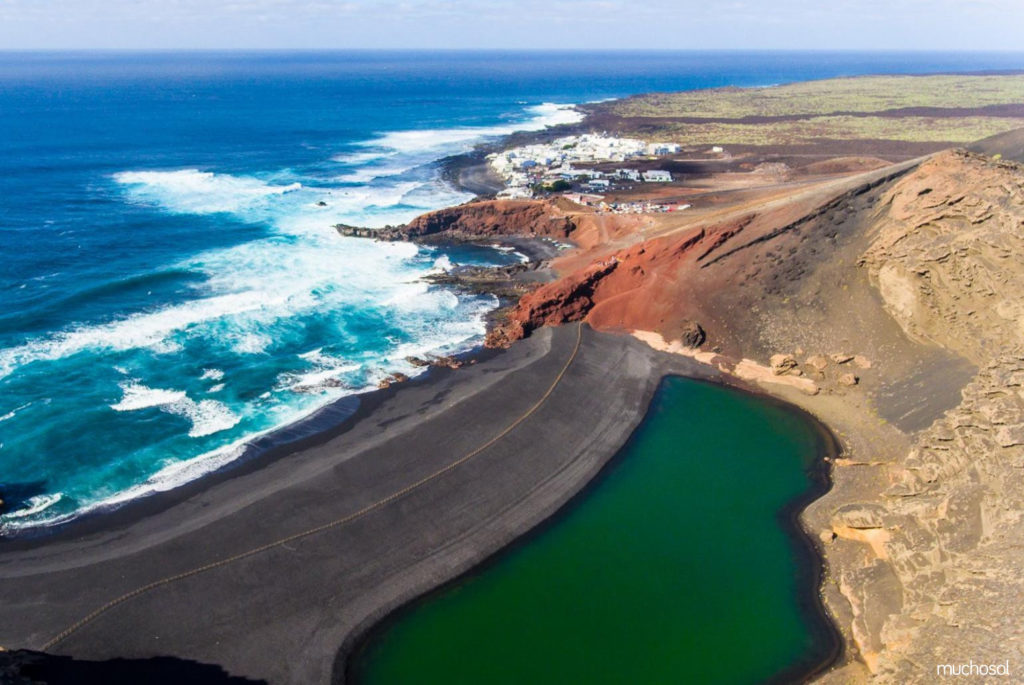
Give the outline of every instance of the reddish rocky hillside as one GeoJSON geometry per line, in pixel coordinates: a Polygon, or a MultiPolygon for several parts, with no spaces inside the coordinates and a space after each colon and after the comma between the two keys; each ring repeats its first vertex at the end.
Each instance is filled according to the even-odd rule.
{"type": "Polygon", "coordinates": [[[475,238],[510,235],[549,237],[559,239],[566,239],[575,233],[576,226],[568,214],[552,203],[541,201],[517,200],[491,200],[447,208],[419,216],[403,228],[407,238],[422,238],[443,233],[446,239],[475,238]]]}

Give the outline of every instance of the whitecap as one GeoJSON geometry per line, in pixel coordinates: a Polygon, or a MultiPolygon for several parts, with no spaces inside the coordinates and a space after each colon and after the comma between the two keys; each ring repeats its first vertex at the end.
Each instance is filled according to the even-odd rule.
{"type": "Polygon", "coordinates": [[[128,187],[133,197],[141,201],[156,203],[175,212],[200,214],[224,212],[236,212],[270,198],[302,189],[302,184],[272,185],[256,178],[230,175],[192,169],[168,171],[127,171],[116,173],[113,177],[116,182],[128,187]]]}
{"type": "Polygon", "coordinates": [[[109,407],[114,410],[121,412],[138,410],[168,405],[187,400],[187,394],[183,391],[158,389],[150,388],[138,382],[130,382],[121,385],[123,395],[121,401],[109,407]]]}
{"type": "Polygon", "coordinates": [[[14,370],[31,362],[59,360],[87,350],[103,350],[116,351],[140,348],[149,348],[166,353],[180,350],[180,346],[165,339],[170,335],[207,321],[258,310],[275,302],[275,298],[268,298],[266,293],[257,291],[244,291],[195,300],[147,313],[136,314],[108,323],[89,326],[81,326],[40,339],[33,340],[17,347],[0,349],[0,377],[8,375],[14,370]]]}
{"type": "Polygon", "coordinates": [[[468,126],[445,128],[400,130],[386,132],[357,144],[364,150],[333,156],[333,161],[357,168],[336,178],[339,182],[364,183],[403,175],[446,156],[468,152],[478,143],[520,131],[541,130],[550,126],[580,122],[584,115],[571,104],[545,103],[526,108],[527,119],[489,126],[468,126]]]}
{"type": "Polygon", "coordinates": [[[167,413],[183,417],[190,421],[191,427],[188,433],[189,437],[202,437],[234,427],[241,419],[222,403],[212,400],[193,401],[185,391],[151,388],[137,381],[121,384],[123,395],[121,402],[109,406],[117,412],[134,411],[150,408],[158,408],[167,413]]]}
{"type": "Polygon", "coordinates": [[[383,133],[376,138],[366,141],[362,145],[376,150],[375,155],[384,149],[394,152],[411,153],[460,150],[467,151],[473,144],[486,139],[510,134],[517,131],[527,131],[542,130],[551,126],[576,123],[582,120],[584,115],[572,105],[551,103],[544,103],[526,108],[529,118],[523,121],[487,126],[473,126],[436,129],[420,129],[402,130],[383,133]]]}
{"type": "Polygon", "coordinates": [[[491,249],[513,255],[522,263],[528,263],[530,260],[529,256],[519,251],[515,247],[496,244],[490,244],[491,249]]]}
{"type": "Polygon", "coordinates": [[[34,402],[28,402],[17,407],[1,416],[0,417],[0,422],[6,421],[12,419],[19,413],[30,406],[34,402]]]}
{"type": "Polygon", "coordinates": [[[322,347],[296,355],[311,365],[312,369],[308,371],[298,372],[291,372],[280,374],[277,379],[277,388],[299,392],[308,392],[314,390],[334,391],[339,394],[344,394],[352,389],[349,385],[338,382],[341,377],[361,369],[362,365],[343,358],[323,353],[322,347]]]}
{"type": "Polygon", "coordinates": [[[219,381],[223,379],[225,374],[222,370],[215,368],[208,368],[203,370],[200,380],[210,380],[219,381]]]}
{"type": "Polygon", "coordinates": [[[366,164],[364,163],[375,161],[387,156],[387,151],[365,151],[363,152],[339,154],[332,157],[332,161],[345,164],[353,165],[366,164]]]}
{"type": "Polygon", "coordinates": [[[5,513],[3,519],[14,519],[25,518],[37,515],[60,501],[63,497],[63,493],[58,492],[56,493],[34,496],[25,501],[26,506],[20,509],[5,513]]]}
{"type": "Polygon", "coordinates": [[[400,310],[404,313],[422,312],[427,313],[434,313],[446,310],[453,310],[458,306],[460,301],[457,295],[449,290],[437,289],[432,289],[428,283],[421,281],[399,285],[387,299],[383,302],[384,306],[400,310]]]}
{"type": "Polygon", "coordinates": [[[227,336],[231,342],[231,347],[236,353],[246,355],[259,354],[264,353],[273,341],[268,335],[255,332],[248,332],[238,335],[227,336]]]}
{"type": "Polygon", "coordinates": [[[229,429],[238,424],[241,418],[235,414],[223,403],[213,400],[202,400],[197,403],[192,401],[180,405],[181,411],[193,424],[188,434],[191,437],[202,437],[229,429]]]}

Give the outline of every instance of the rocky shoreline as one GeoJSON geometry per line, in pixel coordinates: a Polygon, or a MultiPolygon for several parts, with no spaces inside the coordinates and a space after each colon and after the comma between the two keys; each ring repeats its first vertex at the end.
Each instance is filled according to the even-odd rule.
{"type": "Polygon", "coordinates": [[[556,277],[549,267],[550,260],[572,245],[570,239],[577,228],[571,215],[558,209],[547,201],[479,200],[422,215],[408,224],[375,229],[339,224],[334,227],[341,236],[390,242],[401,241],[425,244],[473,244],[503,247],[521,253],[526,261],[519,265],[488,267],[457,265],[444,273],[425,276],[427,282],[475,295],[494,295],[500,306],[488,314],[485,347],[506,347],[521,336],[509,335],[509,327],[516,324],[508,318],[522,298],[556,277]]]}

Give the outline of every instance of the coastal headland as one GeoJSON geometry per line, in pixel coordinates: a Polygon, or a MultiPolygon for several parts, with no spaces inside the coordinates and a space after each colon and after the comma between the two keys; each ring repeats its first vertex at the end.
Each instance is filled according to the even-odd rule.
{"type": "MultiPolygon", "coordinates": [[[[365,237],[392,240],[510,242],[540,264],[490,275],[452,271],[448,285],[496,290],[506,305],[493,322],[486,344],[500,350],[458,370],[440,369],[372,395],[345,423],[299,445],[282,445],[258,463],[37,539],[5,541],[0,549],[0,645],[18,651],[6,663],[68,656],[71,669],[122,658],[121,667],[144,668],[159,656],[180,668],[269,682],[326,682],[344,675],[344,658],[356,639],[393,609],[473,567],[553,514],[594,477],[639,423],[661,376],[673,373],[750,388],[803,408],[832,430],[841,453],[831,461],[834,487],[799,518],[824,560],[820,596],[846,647],[821,678],[825,682],[933,682],[936,664],[970,659],[1024,668],[1018,620],[1021,593],[1019,539],[1024,492],[1019,466],[1024,450],[1024,335],[1018,323],[1024,306],[1024,168],[1020,163],[1024,75],[847,78],[775,88],[650,95],[588,107],[588,118],[573,126],[503,141],[507,148],[582,133],[626,135],[676,144],[678,151],[650,158],[578,165],[603,174],[622,168],[669,171],[671,183],[612,183],[598,200],[539,187],[532,199],[480,199],[365,237]]],[[[454,173],[494,191],[483,152],[454,173]]],[[[338,227],[343,236],[363,235],[358,227],[338,227]]]]}

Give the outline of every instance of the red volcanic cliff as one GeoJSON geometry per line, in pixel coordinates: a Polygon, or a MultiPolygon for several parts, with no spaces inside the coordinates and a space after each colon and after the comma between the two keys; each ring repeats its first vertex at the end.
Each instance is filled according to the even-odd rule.
{"type": "Polygon", "coordinates": [[[554,263],[564,276],[522,297],[507,319],[489,338],[488,344],[502,345],[523,337],[540,326],[583,320],[599,330],[654,330],[668,339],[684,338],[695,323],[705,328],[715,343],[728,350],[739,321],[745,319],[745,312],[758,311],[766,297],[782,296],[817,268],[851,230],[847,216],[864,193],[902,172],[882,171],[859,180],[829,182],[751,206],[742,204],[734,210],[699,216],[664,217],[663,223],[649,225],[656,237],[641,239],[648,231],[631,216],[580,216],[580,225],[594,226],[610,239],[554,263]]]}
{"type": "Polygon", "coordinates": [[[578,246],[587,248],[602,244],[611,239],[635,232],[644,221],[637,217],[598,215],[592,209],[575,204],[563,198],[554,198],[550,200],[494,200],[476,201],[423,214],[404,226],[391,226],[379,229],[372,229],[339,224],[334,227],[344,236],[393,241],[413,240],[423,242],[435,240],[452,241],[474,241],[500,238],[506,236],[551,238],[558,240],[570,240],[578,246]]]}
{"type": "Polygon", "coordinates": [[[476,239],[494,236],[538,236],[565,239],[570,237],[576,229],[573,219],[553,204],[545,201],[494,200],[469,203],[465,205],[447,208],[419,216],[402,229],[406,238],[423,238],[444,233],[445,239],[476,239]]]}
{"type": "Polygon", "coordinates": [[[545,325],[557,325],[583,319],[594,305],[594,291],[600,282],[619,267],[619,261],[613,258],[589,266],[566,277],[545,285],[523,296],[505,322],[491,330],[487,336],[486,345],[490,347],[504,347],[516,340],[524,337],[537,327],[545,325]]]}
{"type": "Polygon", "coordinates": [[[491,346],[505,345],[528,334],[540,326],[583,320],[598,328],[644,328],[675,331],[689,325],[696,311],[684,285],[688,273],[699,267],[700,260],[729,238],[741,232],[750,222],[750,217],[710,227],[696,227],[671,236],[649,240],[618,251],[523,296],[508,317],[508,323],[497,328],[487,340],[491,346]]]}

